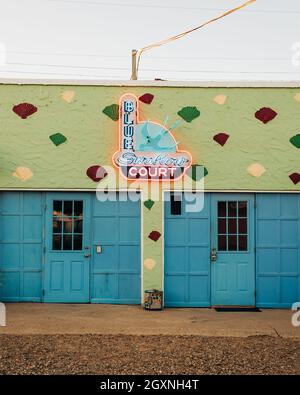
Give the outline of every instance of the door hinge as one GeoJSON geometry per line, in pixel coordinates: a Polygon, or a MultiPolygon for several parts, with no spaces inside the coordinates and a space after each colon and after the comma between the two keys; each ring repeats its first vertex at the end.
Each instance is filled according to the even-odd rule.
{"type": "Polygon", "coordinates": [[[254,251],[256,254],[256,246],[254,246],[254,251]]]}
{"type": "Polygon", "coordinates": [[[42,295],[45,296],[45,289],[42,290],[42,295]]]}
{"type": "Polygon", "coordinates": [[[47,204],[45,204],[44,209],[46,212],[47,208],[47,204]]]}
{"type": "Polygon", "coordinates": [[[46,246],[43,247],[43,252],[46,253],[46,246]]]}
{"type": "Polygon", "coordinates": [[[257,205],[256,201],[254,201],[254,209],[256,209],[257,205]]]}

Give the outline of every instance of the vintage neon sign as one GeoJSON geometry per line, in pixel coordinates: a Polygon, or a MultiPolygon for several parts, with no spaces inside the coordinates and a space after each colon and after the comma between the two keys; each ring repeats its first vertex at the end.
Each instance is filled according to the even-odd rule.
{"type": "Polygon", "coordinates": [[[122,175],[131,180],[151,180],[155,181],[174,180],[180,178],[191,165],[192,161],[191,155],[187,152],[178,150],[176,141],[170,130],[165,126],[152,121],[139,121],[138,112],[138,99],[132,94],[124,94],[120,99],[119,144],[119,149],[113,156],[113,162],[119,169],[122,175]]]}

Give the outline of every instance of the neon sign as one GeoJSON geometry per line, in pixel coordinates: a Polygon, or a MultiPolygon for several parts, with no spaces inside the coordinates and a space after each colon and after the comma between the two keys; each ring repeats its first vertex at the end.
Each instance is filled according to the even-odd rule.
{"type": "Polygon", "coordinates": [[[119,169],[122,175],[128,179],[133,180],[149,180],[158,181],[179,179],[192,164],[192,160],[191,156],[188,152],[178,150],[176,141],[170,130],[165,126],[149,120],[140,122],[138,116],[138,100],[133,94],[125,94],[120,98],[119,149],[113,156],[113,162],[119,169]]]}

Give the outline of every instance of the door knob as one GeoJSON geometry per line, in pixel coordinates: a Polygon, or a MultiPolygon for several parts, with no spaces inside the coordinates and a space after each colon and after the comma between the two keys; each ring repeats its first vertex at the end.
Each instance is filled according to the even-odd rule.
{"type": "Polygon", "coordinates": [[[216,248],[212,248],[211,250],[210,259],[212,262],[216,261],[217,259],[217,252],[216,248]]]}
{"type": "Polygon", "coordinates": [[[88,258],[92,255],[89,253],[84,253],[84,257],[87,258],[88,258]]]}

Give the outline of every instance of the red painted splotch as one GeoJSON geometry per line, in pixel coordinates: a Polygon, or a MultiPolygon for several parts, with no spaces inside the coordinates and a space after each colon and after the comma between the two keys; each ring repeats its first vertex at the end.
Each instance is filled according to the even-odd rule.
{"type": "Polygon", "coordinates": [[[161,236],[161,233],[158,231],[150,231],[152,232],[148,235],[149,239],[150,239],[156,242],[161,236]]]}
{"type": "Polygon", "coordinates": [[[95,182],[99,182],[100,181],[107,176],[107,172],[104,167],[98,165],[95,165],[91,166],[87,169],[86,174],[89,178],[95,182]]]}
{"type": "Polygon", "coordinates": [[[216,142],[222,146],[224,146],[225,145],[227,141],[230,136],[228,134],[224,133],[219,133],[217,134],[212,138],[216,141],[216,142]]]}
{"type": "Polygon", "coordinates": [[[145,93],[145,94],[139,97],[139,100],[144,103],[147,104],[151,104],[154,98],[154,95],[153,95],[149,93],[145,93]]]}
{"type": "Polygon", "coordinates": [[[37,112],[37,107],[32,104],[28,103],[21,103],[19,104],[14,106],[12,110],[19,116],[23,119],[25,119],[29,116],[37,112]]]}
{"type": "Polygon", "coordinates": [[[300,173],[293,173],[289,175],[289,177],[291,180],[295,185],[299,183],[300,181],[300,173]]]}
{"type": "Polygon", "coordinates": [[[255,116],[256,118],[265,124],[272,120],[277,116],[277,112],[270,108],[264,107],[257,111],[256,110],[255,116]]]}

